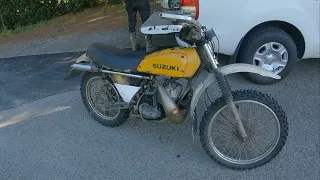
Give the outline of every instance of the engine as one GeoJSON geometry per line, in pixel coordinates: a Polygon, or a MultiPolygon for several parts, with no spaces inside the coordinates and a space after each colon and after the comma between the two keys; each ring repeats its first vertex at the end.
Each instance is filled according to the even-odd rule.
{"type": "MultiPolygon", "coordinates": [[[[151,121],[159,121],[165,118],[166,117],[164,109],[159,98],[159,94],[155,90],[156,88],[149,90],[149,91],[144,93],[141,97],[139,102],[138,107],[139,112],[143,119],[151,121]]],[[[179,98],[183,91],[183,88],[181,84],[175,81],[172,82],[168,80],[163,84],[166,91],[172,100],[176,102],[179,98]]]]}
{"type": "Polygon", "coordinates": [[[166,91],[169,95],[174,101],[177,101],[181,94],[183,90],[183,88],[181,84],[175,81],[176,82],[169,82],[168,85],[164,86],[166,91]]]}

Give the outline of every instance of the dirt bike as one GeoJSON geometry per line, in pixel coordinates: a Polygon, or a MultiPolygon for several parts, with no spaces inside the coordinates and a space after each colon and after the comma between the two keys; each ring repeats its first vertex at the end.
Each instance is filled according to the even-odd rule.
{"type": "Polygon", "coordinates": [[[201,143],[205,151],[213,160],[226,167],[239,170],[256,168],[267,163],[281,151],[286,141],[288,133],[288,125],[286,115],[282,108],[272,97],[259,91],[251,90],[242,90],[232,91],[225,76],[234,73],[255,73],[266,77],[280,79],[278,75],[259,67],[247,64],[233,64],[222,66],[218,63],[218,59],[215,49],[215,41],[216,35],[214,30],[203,27],[193,17],[167,13],[160,13],[155,16],[168,24],[143,26],[145,33],[149,32],[154,34],[179,33],[179,39],[187,44],[187,48],[181,46],[163,49],[150,53],[134,52],[99,43],[91,44],[85,54],[78,58],[67,76],[66,80],[78,76],[81,72],[85,72],[82,78],[80,91],[84,104],[95,120],[108,127],[116,127],[125,123],[130,114],[137,116],[148,122],[161,122],[166,120],[174,124],[184,123],[187,119],[191,121],[193,139],[199,133],[201,143]],[[201,107],[199,103],[202,96],[209,102],[208,87],[216,82],[222,95],[208,106],[199,109],[205,110],[202,120],[198,120],[196,107],[201,107]],[[200,74],[206,72],[206,76],[201,78],[200,74]]]}

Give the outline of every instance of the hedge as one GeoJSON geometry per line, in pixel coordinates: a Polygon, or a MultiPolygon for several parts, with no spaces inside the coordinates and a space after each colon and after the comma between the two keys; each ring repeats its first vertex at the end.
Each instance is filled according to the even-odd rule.
{"type": "Polygon", "coordinates": [[[1,21],[0,31],[5,29],[14,29],[18,27],[34,24],[43,21],[49,20],[53,18],[64,14],[70,12],[78,12],[86,8],[92,7],[101,4],[117,4],[122,3],[122,0],[0,0],[0,23],[1,21]]]}

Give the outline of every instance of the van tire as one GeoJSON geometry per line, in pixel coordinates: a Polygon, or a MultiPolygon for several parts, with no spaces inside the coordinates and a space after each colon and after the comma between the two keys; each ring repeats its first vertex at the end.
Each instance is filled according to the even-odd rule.
{"type": "Polygon", "coordinates": [[[289,75],[295,64],[298,58],[296,45],[294,41],[290,35],[284,31],[278,28],[274,27],[265,27],[254,31],[249,34],[245,39],[240,49],[238,62],[256,65],[253,60],[255,54],[259,49],[261,47],[265,44],[272,42],[278,43],[286,48],[288,57],[287,58],[287,63],[281,72],[277,73],[282,79],[274,79],[256,74],[252,73],[244,73],[245,78],[255,83],[264,85],[273,84],[278,82],[284,79],[289,75]]]}

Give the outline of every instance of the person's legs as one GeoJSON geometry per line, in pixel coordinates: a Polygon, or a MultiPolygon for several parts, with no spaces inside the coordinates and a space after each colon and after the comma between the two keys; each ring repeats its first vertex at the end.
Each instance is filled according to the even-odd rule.
{"type": "Polygon", "coordinates": [[[142,23],[143,23],[149,18],[150,14],[150,5],[149,0],[140,0],[138,4],[137,2],[137,9],[139,12],[141,19],[142,23]]]}
{"type": "Polygon", "coordinates": [[[136,35],[136,16],[137,10],[136,5],[136,1],[130,0],[126,0],[125,2],[126,6],[126,10],[128,14],[129,30],[130,40],[132,51],[136,51],[137,50],[136,35]]]}
{"type": "MultiPolygon", "coordinates": [[[[150,16],[150,4],[149,0],[140,0],[138,4],[137,5],[137,9],[139,12],[141,19],[142,23],[144,23],[150,16]]],[[[146,50],[147,52],[151,52],[155,50],[156,49],[152,44],[152,35],[146,35],[145,38],[146,46],[146,50]]]]}

